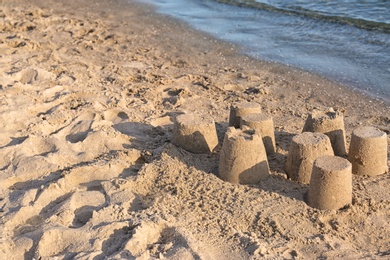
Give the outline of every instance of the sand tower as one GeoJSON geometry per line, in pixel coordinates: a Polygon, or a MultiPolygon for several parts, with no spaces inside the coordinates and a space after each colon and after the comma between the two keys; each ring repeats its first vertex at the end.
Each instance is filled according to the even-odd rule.
{"type": "Polygon", "coordinates": [[[232,127],[229,127],[225,135],[220,155],[219,166],[219,175],[221,179],[236,184],[255,184],[267,178],[269,174],[269,168],[265,149],[261,135],[254,130],[245,128],[243,130],[232,127]]]}
{"type": "Polygon", "coordinates": [[[309,187],[308,198],[308,205],[315,208],[327,210],[336,210],[352,203],[352,167],[350,162],[343,158],[336,156],[324,156],[316,159],[313,166],[313,170],[309,187]]]}
{"type": "Polygon", "coordinates": [[[346,156],[346,143],[344,123],[344,118],[341,112],[331,109],[327,112],[321,111],[315,111],[310,115],[308,117],[303,128],[303,132],[317,132],[326,134],[330,139],[332,146],[335,155],[340,156],[346,156]]]}
{"type": "Polygon", "coordinates": [[[258,103],[252,102],[242,102],[238,103],[233,103],[230,108],[229,126],[234,126],[235,128],[239,128],[240,126],[241,117],[244,115],[248,114],[257,113],[261,113],[261,107],[258,103]]]}
{"type": "Polygon", "coordinates": [[[329,155],[334,155],[331,145],[329,137],[324,134],[320,133],[305,132],[300,134],[293,137],[285,166],[285,170],[289,178],[300,183],[309,184],[312,172],[313,163],[315,159],[322,156],[329,155]]]}
{"type": "Polygon", "coordinates": [[[241,118],[241,122],[240,127],[247,126],[252,129],[254,129],[260,133],[263,139],[263,141],[267,154],[270,155],[274,154],[276,151],[275,135],[274,130],[274,125],[273,118],[269,115],[262,113],[256,113],[252,114],[247,114],[242,116],[241,118]]]}
{"type": "Polygon", "coordinates": [[[352,164],[352,170],[353,174],[362,175],[367,175],[371,176],[378,175],[388,172],[387,157],[387,137],[386,133],[374,127],[361,127],[356,129],[352,132],[350,148],[348,159],[352,164]]]}
{"type": "Polygon", "coordinates": [[[176,117],[173,132],[173,138],[172,142],[176,145],[181,147],[186,150],[193,153],[208,153],[212,151],[218,144],[218,139],[215,125],[214,120],[210,117],[191,114],[183,114],[176,117]]]}

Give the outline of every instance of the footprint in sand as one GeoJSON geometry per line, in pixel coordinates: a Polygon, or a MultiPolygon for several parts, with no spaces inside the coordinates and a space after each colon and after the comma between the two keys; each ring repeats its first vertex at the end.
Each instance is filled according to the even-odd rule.
{"type": "Polygon", "coordinates": [[[5,187],[9,187],[17,183],[28,183],[30,180],[39,179],[49,175],[59,169],[58,165],[50,163],[47,158],[41,155],[29,156],[20,155],[19,157],[11,158],[10,163],[3,172],[1,176],[1,186],[5,187]]]}
{"type": "Polygon", "coordinates": [[[57,85],[56,86],[47,88],[42,91],[41,92],[40,94],[43,98],[46,104],[47,103],[53,102],[66,95],[69,95],[69,88],[65,86],[57,85]]]}
{"type": "Polygon", "coordinates": [[[20,77],[19,81],[23,84],[31,84],[36,80],[38,76],[38,72],[36,70],[29,68],[30,69],[25,69],[20,72],[20,77]]]}
{"type": "Polygon", "coordinates": [[[88,232],[62,227],[55,227],[49,229],[44,232],[38,243],[37,249],[33,259],[58,259],[72,259],[77,254],[71,252],[81,252],[90,250],[90,245],[89,241],[90,235],[88,232]]]}
{"type": "Polygon", "coordinates": [[[91,129],[91,126],[93,122],[92,120],[81,120],[83,121],[78,121],[72,128],[70,131],[70,132],[66,137],[66,141],[73,143],[82,142],[87,136],[91,129]]]}
{"type": "Polygon", "coordinates": [[[76,77],[73,76],[68,74],[69,73],[61,72],[57,77],[57,81],[59,85],[70,85],[76,81],[76,77]]]}
{"type": "Polygon", "coordinates": [[[119,109],[109,109],[103,113],[103,119],[109,121],[111,121],[114,125],[122,122],[129,119],[129,116],[123,111],[119,109]]]}
{"type": "Polygon", "coordinates": [[[30,135],[25,140],[20,146],[24,146],[19,148],[22,148],[23,152],[26,156],[39,156],[37,155],[43,156],[56,151],[56,148],[55,141],[49,138],[41,137],[43,136],[30,135]]]}
{"type": "MultiPolygon", "coordinates": [[[[92,125],[96,116],[96,114],[90,111],[86,111],[73,120],[69,123],[58,130],[56,134],[60,137],[65,137],[65,140],[71,143],[75,143],[82,142],[88,135],[91,130],[92,125]]],[[[55,115],[56,110],[47,112],[48,116],[45,115],[45,119],[48,120],[55,115]]],[[[58,111],[59,115],[63,115],[63,111],[58,111]]]]}
{"type": "MultiPolygon", "coordinates": [[[[120,252],[120,249],[123,249],[123,255],[121,256],[127,259],[132,259],[136,257],[145,256],[148,252],[148,247],[153,244],[158,242],[161,233],[165,226],[165,224],[161,223],[147,222],[143,222],[138,225],[123,226],[125,227],[110,230],[106,230],[106,233],[111,233],[107,239],[102,242],[102,254],[98,256],[102,258],[109,256],[113,256],[112,254],[116,252],[120,252]]],[[[151,259],[147,257],[146,259],[151,259]]]]}
{"type": "Polygon", "coordinates": [[[58,166],[49,162],[46,156],[51,153],[56,151],[56,146],[53,140],[39,136],[31,135],[12,139],[8,144],[0,149],[0,169],[5,170],[0,179],[3,180],[2,185],[12,185],[15,181],[22,182],[32,179],[35,176],[43,176],[48,173],[57,170],[58,166]],[[27,166],[31,162],[31,167],[27,166]]]}
{"type": "Polygon", "coordinates": [[[192,249],[190,243],[186,238],[176,227],[170,227],[163,223],[144,222],[134,229],[132,237],[123,245],[123,250],[128,252],[126,257],[138,257],[148,259],[156,257],[157,258],[162,255],[166,258],[171,259],[201,259],[200,255],[192,249]]]}
{"type": "Polygon", "coordinates": [[[106,201],[104,194],[98,191],[84,191],[82,192],[77,192],[71,195],[68,199],[63,202],[59,208],[54,208],[49,214],[53,214],[52,221],[68,227],[77,228],[82,226],[86,224],[92,216],[93,211],[100,209],[104,205],[106,201]]]}

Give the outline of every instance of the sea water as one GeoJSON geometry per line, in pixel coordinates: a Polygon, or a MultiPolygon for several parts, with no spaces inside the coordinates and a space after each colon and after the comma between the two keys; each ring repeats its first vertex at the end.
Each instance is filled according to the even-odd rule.
{"type": "Polygon", "coordinates": [[[158,11],[184,21],[195,28],[206,32],[217,38],[240,45],[245,53],[259,59],[286,64],[325,76],[331,79],[374,96],[390,101],[390,1],[382,0],[320,0],[316,1],[302,0],[295,1],[281,0],[270,1],[264,0],[139,0],[155,5],[158,11]]]}

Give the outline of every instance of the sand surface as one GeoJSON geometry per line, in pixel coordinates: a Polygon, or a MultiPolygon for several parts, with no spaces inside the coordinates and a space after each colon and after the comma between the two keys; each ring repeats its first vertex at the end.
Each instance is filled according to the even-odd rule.
{"type": "Polygon", "coordinates": [[[119,0],[108,1],[0,0],[0,259],[284,259],[377,259],[390,257],[390,174],[371,177],[353,176],[353,204],[338,211],[323,211],[311,208],[303,201],[309,187],[288,180],[283,169],[292,137],[300,132],[309,113],[315,109],[338,109],[344,112],[348,146],[352,130],[359,126],[373,126],[390,133],[390,105],[341,87],[320,77],[286,67],[256,61],[239,54],[239,48],[216,40],[157,14],[149,7],[123,3],[119,0]],[[260,103],[262,111],[273,116],[275,124],[277,153],[269,158],[271,177],[257,185],[233,185],[217,178],[219,150],[227,128],[230,104],[246,100],[260,103]],[[174,118],[180,114],[193,112],[210,115],[215,119],[220,143],[215,152],[208,154],[191,154],[171,144],[174,118]]]}

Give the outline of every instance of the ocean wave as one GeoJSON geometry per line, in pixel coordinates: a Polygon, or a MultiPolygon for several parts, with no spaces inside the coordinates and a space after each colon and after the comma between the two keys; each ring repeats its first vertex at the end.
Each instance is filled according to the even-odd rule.
{"type": "Polygon", "coordinates": [[[260,2],[252,0],[216,0],[216,2],[237,6],[241,7],[252,8],[271,12],[275,12],[282,13],[286,15],[291,15],[300,16],[317,20],[321,20],[329,22],[336,23],[344,24],[367,30],[374,30],[379,31],[390,34],[390,23],[379,21],[375,21],[367,19],[347,16],[344,14],[337,15],[334,13],[328,13],[306,8],[296,5],[287,5],[283,6],[279,5],[273,5],[268,3],[260,2]]]}

